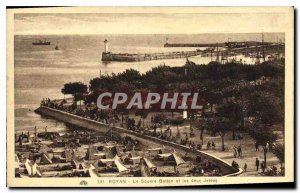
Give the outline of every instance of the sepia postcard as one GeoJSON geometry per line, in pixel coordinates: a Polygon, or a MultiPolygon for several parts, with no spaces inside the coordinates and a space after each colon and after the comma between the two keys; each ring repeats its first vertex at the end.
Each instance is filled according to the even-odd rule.
{"type": "Polygon", "coordinates": [[[250,184],[254,187],[258,184],[282,183],[293,185],[295,177],[294,139],[294,7],[288,7],[40,7],[36,8],[7,8],[7,186],[12,187],[151,187],[206,186],[250,184]]]}

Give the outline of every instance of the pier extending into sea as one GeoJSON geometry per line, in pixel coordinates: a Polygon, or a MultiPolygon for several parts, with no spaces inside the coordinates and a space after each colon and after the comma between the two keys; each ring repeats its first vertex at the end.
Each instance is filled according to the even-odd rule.
{"type": "Polygon", "coordinates": [[[201,55],[201,51],[197,50],[193,51],[186,51],[170,52],[150,53],[137,53],[133,54],[129,53],[113,53],[109,51],[109,41],[105,39],[104,44],[104,50],[102,53],[102,58],[101,60],[105,62],[113,61],[126,62],[130,62],[147,61],[156,60],[167,59],[186,58],[193,56],[201,55]]]}
{"type": "Polygon", "coordinates": [[[102,61],[117,61],[128,62],[147,61],[156,60],[167,59],[186,58],[193,56],[196,56],[201,54],[201,52],[199,51],[182,51],[180,52],[171,52],[153,53],[137,54],[119,53],[103,52],[102,55],[102,61]]]}

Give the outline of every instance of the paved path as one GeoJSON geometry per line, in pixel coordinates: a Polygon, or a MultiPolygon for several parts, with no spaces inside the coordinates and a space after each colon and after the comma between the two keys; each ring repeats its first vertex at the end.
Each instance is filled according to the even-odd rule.
{"type": "MultiPolygon", "coordinates": [[[[225,145],[227,149],[226,151],[221,151],[221,140],[220,136],[212,137],[207,133],[204,134],[204,144],[202,148],[202,151],[206,152],[218,157],[231,164],[234,159],[243,170],[244,164],[247,163],[247,172],[242,173],[242,176],[260,176],[261,170],[259,166],[259,171],[256,171],[255,160],[257,157],[260,161],[260,162],[264,160],[264,157],[262,148],[261,146],[259,151],[255,151],[255,141],[246,133],[242,133],[243,140],[232,140],[231,137],[232,133],[230,130],[225,136],[225,145]],[[233,147],[241,145],[243,153],[243,157],[239,158],[234,158],[233,153],[233,147]],[[206,150],[206,145],[208,141],[214,141],[216,145],[216,150],[206,150]]],[[[191,138],[189,134],[190,130],[189,124],[184,126],[179,126],[179,130],[180,132],[181,138],[185,138],[186,134],[188,134],[190,140],[196,144],[200,144],[200,132],[198,129],[194,129],[195,136],[191,138]]],[[[267,165],[270,166],[276,165],[278,169],[280,167],[279,161],[275,155],[268,151],[267,158],[267,165]]],[[[174,137],[177,132],[177,126],[171,126],[172,134],[174,137]]],[[[279,137],[279,142],[283,142],[283,135],[281,131],[278,131],[279,137]]],[[[150,120],[151,114],[150,114],[145,121],[145,125],[150,124],[150,120]]],[[[131,116],[131,118],[135,118],[137,122],[140,118],[135,116],[131,116]]],[[[167,128],[165,127],[162,129],[164,130],[167,128]]],[[[157,131],[161,131],[158,128],[157,131]]]]}

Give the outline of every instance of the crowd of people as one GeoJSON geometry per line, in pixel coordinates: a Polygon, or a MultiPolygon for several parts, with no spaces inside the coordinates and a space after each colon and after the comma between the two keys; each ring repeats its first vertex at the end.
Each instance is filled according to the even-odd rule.
{"type": "MultiPolygon", "coordinates": [[[[155,116],[151,116],[151,124],[144,127],[142,125],[142,120],[137,121],[133,118],[131,118],[127,115],[120,118],[120,115],[112,111],[100,111],[95,108],[91,108],[87,107],[83,108],[77,108],[75,104],[69,105],[63,105],[67,102],[64,100],[50,100],[49,98],[41,100],[41,106],[44,106],[60,110],[86,118],[87,118],[107,124],[113,127],[119,124],[122,128],[130,130],[138,133],[144,135],[155,137],[163,140],[170,141],[175,143],[179,143],[181,145],[187,146],[194,150],[202,150],[202,143],[197,144],[192,140],[189,137],[187,133],[182,137],[179,131],[177,131],[176,135],[173,135],[172,130],[167,124],[171,124],[166,120],[161,120],[155,116]],[[164,131],[163,128],[167,128],[164,131]]],[[[215,149],[216,146],[214,142],[209,142],[208,149],[215,149]]]]}

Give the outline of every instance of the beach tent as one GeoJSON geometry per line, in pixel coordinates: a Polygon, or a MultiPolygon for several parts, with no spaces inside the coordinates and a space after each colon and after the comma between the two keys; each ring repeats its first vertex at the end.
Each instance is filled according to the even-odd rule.
{"type": "Polygon", "coordinates": [[[121,161],[121,158],[120,160],[119,156],[116,155],[114,159],[116,161],[114,162],[117,167],[119,172],[122,172],[129,171],[123,164],[121,161]]]}
{"type": "Polygon", "coordinates": [[[96,158],[103,157],[107,154],[104,152],[97,152],[99,153],[94,153],[94,156],[98,157],[96,158]]]}
{"type": "Polygon", "coordinates": [[[42,176],[40,172],[37,167],[37,165],[35,162],[33,165],[29,159],[26,159],[25,163],[25,167],[30,177],[31,176],[37,176],[41,177],[42,176]]]}
{"type": "Polygon", "coordinates": [[[109,148],[115,147],[115,145],[107,144],[103,147],[110,149],[109,148]]]}
{"type": "Polygon", "coordinates": [[[166,161],[167,160],[171,160],[169,159],[173,160],[173,158],[177,166],[184,164],[186,162],[181,158],[182,157],[178,155],[180,154],[178,154],[174,152],[175,153],[168,153],[162,154],[158,154],[159,157],[166,161]]]}
{"type": "Polygon", "coordinates": [[[92,145],[89,145],[88,150],[87,148],[87,152],[86,159],[91,160],[96,159],[95,154],[96,153],[98,153],[97,147],[92,145]]]}
{"type": "Polygon", "coordinates": [[[162,154],[158,154],[158,156],[161,158],[163,158],[163,160],[167,160],[171,155],[172,157],[172,153],[166,153],[162,154]]]}
{"type": "Polygon", "coordinates": [[[32,164],[30,160],[28,159],[26,159],[25,163],[25,167],[27,171],[27,173],[31,176],[33,172],[32,171],[32,164]]]}
{"type": "Polygon", "coordinates": [[[124,172],[129,170],[123,165],[123,164],[120,158],[118,158],[120,157],[116,155],[113,159],[100,159],[99,161],[106,164],[112,164],[110,165],[114,164],[117,168],[119,172],[124,172]]]}
{"type": "Polygon", "coordinates": [[[44,153],[41,154],[41,158],[40,162],[44,164],[51,164],[52,162],[52,160],[44,153]]]}
{"type": "Polygon", "coordinates": [[[88,149],[89,147],[89,145],[83,145],[85,144],[81,145],[81,147],[79,148],[84,149],[88,149]]]}
{"type": "Polygon", "coordinates": [[[163,152],[162,148],[150,148],[152,149],[147,149],[147,150],[151,156],[157,156],[158,154],[163,152]]]}
{"type": "Polygon", "coordinates": [[[160,148],[150,148],[152,149],[147,149],[147,151],[158,151],[162,149],[160,148]]]}
{"type": "Polygon", "coordinates": [[[141,157],[139,156],[135,156],[137,157],[131,157],[128,159],[132,160],[134,165],[137,164],[139,164],[141,159],[141,157]]]}
{"type": "Polygon", "coordinates": [[[60,154],[64,152],[66,150],[63,148],[52,148],[51,151],[53,154],[60,154]]]}
{"type": "Polygon", "coordinates": [[[172,154],[175,160],[177,166],[181,165],[185,163],[187,163],[182,159],[183,158],[176,153],[174,153],[172,154]]]}
{"type": "Polygon", "coordinates": [[[19,167],[20,162],[18,157],[15,153],[15,169],[19,169],[20,165],[19,167]]]}
{"type": "Polygon", "coordinates": [[[32,167],[32,175],[36,176],[40,176],[41,177],[42,176],[40,172],[37,167],[38,166],[35,162],[32,167]]]}
{"type": "Polygon", "coordinates": [[[149,158],[145,157],[143,158],[145,162],[145,163],[149,169],[153,169],[157,168],[155,165],[149,158]]]}
{"type": "Polygon", "coordinates": [[[41,145],[41,147],[39,149],[39,153],[46,153],[51,151],[51,149],[46,145],[41,145]]]}
{"type": "Polygon", "coordinates": [[[107,164],[108,163],[112,163],[116,160],[112,159],[100,159],[100,162],[107,164]]]}
{"type": "Polygon", "coordinates": [[[118,173],[99,173],[99,176],[102,177],[120,177],[120,173],[116,172],[118,173]]]}
{"type": "Polygon", "coordinates": [[[90,177],[94,178],[99,177],[97,172],[95,168],[91,163],[90,166],[88,170],[90,177]]]}
{"type": "Polygon", "coordinates": [[[44,146],[48,146],[53,144],[55,142],[48,140],[43,140],[38,143],[44,146]]]}

